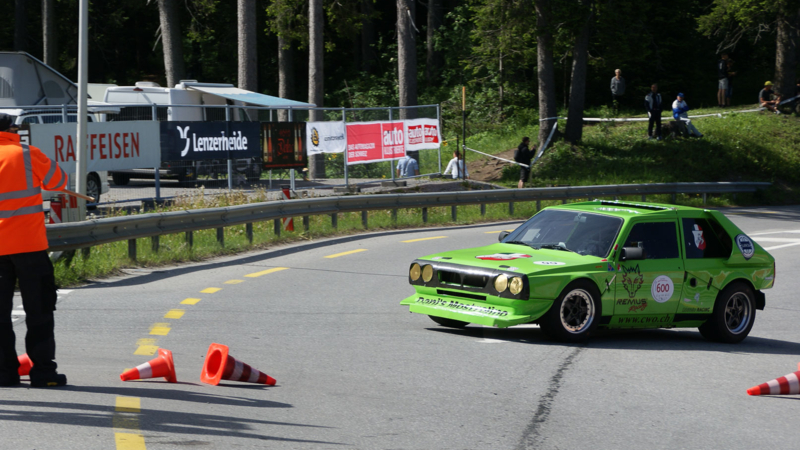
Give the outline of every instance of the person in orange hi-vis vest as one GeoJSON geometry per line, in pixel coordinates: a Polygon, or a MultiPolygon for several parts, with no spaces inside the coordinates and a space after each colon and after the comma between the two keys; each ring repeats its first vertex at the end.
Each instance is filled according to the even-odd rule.
{"type": "Polygon", "coordinates": [[[29,374],[31,387],[63,386],[67,383],[66,376],[56,372],[54,325],[54,314],[57,298],[53,266],[47,252],[48,246],[42,202],[41,190],[61,190],[67,187],[68,178],[63,170],[37,148],[21,143],[11,116],[0,114],[0,386],[12,386],[20,384],[19,365],[11,316],[15,286],[18,281],[26,317],[27,333],[25,339],[26,350],[33,365],[29,374]]]}

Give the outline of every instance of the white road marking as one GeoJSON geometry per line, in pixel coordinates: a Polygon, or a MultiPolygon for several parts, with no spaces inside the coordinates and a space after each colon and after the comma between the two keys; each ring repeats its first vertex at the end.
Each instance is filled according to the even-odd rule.
{"type": "Polygon", "coordinates": [[[786,230],[782,231],[775,231],[758,233],[748,234],[749,237],[758,236],[772,234],[785,234],[783,233],[792,234],[800,234],[800,230],[786,230]]]}
{"type": "MultiPolygon", "coordinates": [[[[500,343],[506,343],[513,342],[512,340],[487,338],[483,338],[474,342],[481,343],[493,344],[500,343]]],[[[509,328],[505,328],[505,330],[512,328],[515,329],[535,329],[539,328],[539,325],[533,324],[525,324],[523,325],[517,325],[509,328]]],[[[494,327],[482,326],[482,328],[490,330],[504,330],[499,328],[494,327]]]]}
{"type": "Polygon", "coordinates": [[[800,242],[795,242],[793,243],[792,243],[780,245],[769,247],[765,247],[764,250],[771,251],[769,250],[774,250],[787,247],[793,246],[800,245],[800,242]]]}
{"type": "Polygon", "coordinates": [[[800,239],[794,238],[781,238],[764,237],[755,239],[758,242],[800,242],[800,239]]]}

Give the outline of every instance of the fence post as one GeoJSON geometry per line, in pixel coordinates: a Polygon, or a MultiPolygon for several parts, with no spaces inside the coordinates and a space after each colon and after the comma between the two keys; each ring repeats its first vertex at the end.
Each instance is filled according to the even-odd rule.
{"type": "Polygon", "coordinates": [[[221,227],[216,229],[217,238],[217,242],[219,243],[221,247],[224,247],[224,227],[221,227]]]}
{"type": "MultiPolygon", "coordinates": [[[[155,198],[157,204],[160,199],[160,167],[156,166],[154,169],[155,198]]],[[[156,122],[158,121],[157,112],[157,108],[156,104],[152,104],[151,108],[151,115],[152,121],[156,122]]]]}
{"type": "Polygon", "coordinates": [[[428,211],[427,207],[423,207],[422,210],[422,217],[423,223],[427,223],[428,221],[428,211]]]}
{"type": "Polygon", "coordinates": [[[136,261],[137,257],[136,239],[129,239],[128,242],[128,256],[131,261],[136,261]]]}
{"type": "Polygon", "coordinates": [[[282,226],[281,219],[274,219],[274,235],[279,238],[281,234],[281,230],[282,226]]]}
{"type": "Polygon", "coordinates": [[[337,213],[333,213],[332,215],[331,213],[331,225],[334,229],[338,229],[338,215],[337,213]]]}
{"type": "Polygon", "coordinates": [[[185,241],[190,249],[193,247],[193,231],[186,231],[185,234],[185,241]]]}
{"type": "Polygon", "coordinates": [[[480,212],[481,216],[485,216],[486,212],[486,205],[484,204],[480,204],[480,212]]]}
{"type": "Polygon", "coordinates": [[[245,228],[246,234],[249,244],[253,244],[253,224],[251,223],[246,223],[245,228]]]}
{"type": "Polygon", "coordinates": [[[304,232],[308,232],[310,228],[310,220],[309,216],[303,216],[302,222],[303,220],[303,226],[304,232]]]}
{"type": "Polygon", "coordinates": [[[457,221],[457,207],[456,205],[452,205],[451,208],[451,216],[453,222],[457,221]]]}
{"type": "MultiPolygon", "coordinates": [[[[229,158],[227,161],[227,166],[228,188],[230,192],[233,187],[233,160],[229,158]]],[[[225,104],[225,115],[226,125],[229,125],[231,120],[230,109],[230,105],[225,104]]],[[[226,135],[230,135],[229,129],[226,135]]]]}
{"type": "Polygon", "coordinates": [[[155,253],[159,252],[160,240],[160,236],[156,235],[157,236],[151,236],[151,250],[155,253]]]}
{"type": "Polygon", "coordinates": [[[361,217],[363,228],[366,229],[368,228],[368,211],[365,210],[361,212],[361,217]]]}

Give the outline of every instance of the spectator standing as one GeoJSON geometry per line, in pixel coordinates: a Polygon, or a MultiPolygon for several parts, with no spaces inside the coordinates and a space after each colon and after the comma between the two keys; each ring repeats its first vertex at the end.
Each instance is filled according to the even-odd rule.
{"type": "Polygon", "coordinates": [[[612,76],[610,87],[612,95],[612,105],[615,112],[619,110],[620,103],[625,93],[626,87],[625,79],[622,77],[622,73],[620,69],[616,69],[614,78],[612,76]]]}
{"type": "Polygon", "coordinates": [[[780,111],[776,108],[779,104],[781,99],[780,95],[776,95],[772,90],[773,83],[770,81],[766,81],[763,89],[759,92],[759,103],[761,107],[763,107],[776,114],[780,114],[780,111]]]}
{"type": "Polygon", "coordinates": [[[453,159],[450,160],[443,174],[444,175],[452,174],[452,179],[457,179],[462,178],[463,173],[465,179],[469,179],[469,175],[467,171],[460,153],[457,151],[453,151],[453,159]]]}
{"type": "Polygon", "coordinates": [[[649,139],[654,139],[661,140],[661,117],[663,108],[661,95],[658,91],[658,85],[655,83],[651,85],[651,92],[646,95],[645,100],[645,107],[647,111],[649,119],[648,124],[648,133],[649,139]],[[655,125],[655,136],[652,132],[655,125]]]}
{"type": "Polygon", "coordinates": [[[672,103],[673,116],[676,120],[684,122],[690,136],[698,137],[704,137],[692,123],[688,116],[688,112],[690,109],[684,99],[684,93],[678,93],[676,100],[672,103]]]}
{"type": "Polygon", "coordinates": [[[407,153],[404,157],[399,160],[398,159],[397,174],[398,177],[408,177],[417,176],[420,174],[419,170],[419,166],[416,160],[407,153]]]}
{"type": "Polygon", "coordinates": [[[31,387],[64,386],[67,382],[66,375],[56,373],[54,325],[54,312],[56,308],[57,296],[53,267],[47,252],[49,246],[44,221],[41,190],[64,190],[67,185],[68,177],[57,163],[45,156],[38,148],[21,143],[11,116],[0,113],[0,386],[14,386],[20,384],[19,363],[15,345],[16,338],[11,317],[15,285],[19,286],[26,317],[25,347],[33,365],[29,374],[31,387]]]}
{"type": "Polygon", "coordinates": [[[732,95],[732,82],[737,73],[733,71],[734,60],[728,59],[727,64],[727,70],[728,68],[727,77],[727,86],[725,98],[725,103],[726,107],[730,107],[731,103],[732,95]]]}
{"type": "Polygon", "coordinates": [[[514,154],[514,160],[521,164],[525,164],[528,166],[519,166],[520,170],[520,176],[518,184],[518,188],[523,188],[525,182],[527,182],[531,172],[531,162],[535,151],[529,148],[530,141],[530,137],[523,137],[521,144],[520,143],[514,154]]]}
{"type": "Polygon", "coordinates": [[[724,108],[725,104],[726,93],[728,86],[728,68],[727,64],[728,58],[728,54],[723,53],[720,60],[717,63],[718,90],[717,95],[718,102],[718,106],[724,108]]]}

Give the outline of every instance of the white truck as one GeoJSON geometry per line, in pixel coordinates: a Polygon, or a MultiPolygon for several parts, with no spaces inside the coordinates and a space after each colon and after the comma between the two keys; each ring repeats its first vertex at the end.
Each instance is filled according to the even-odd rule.
{"type": "MultiPolygon", "coordinates": [[[[107,121],[151,120],[166,121],[226,121],[226,108],[207,107],[211,105],[236,105],[230,111],[230,121],[256,121],[257,117],[250,118],[243,102],[229,99],[203,90],[212,91],[218,89],[237,90],[231,84],[201,83],[194,80],[183,80],[173,88],[165,88],[153,82],[138,82],[133,86],[111,86],[106,88],[103,102],[119,106],[120,113],[107,115],[107,121]]],[[[178,162],[162,162],[159,172],[159,177],[170,178],[177,178],[179,182],[190,182],[197,179],[197,175],[212,170],[213,161],[178,162]]],[[[153,168],[144,168],[114,171],[110,172],[115,185],[126,185],[131,178],[154,178],[155,172],[153,168]]],[[[259,179],[261,174],[261,158],[247,158],[234,160],[234,170],[250,179],[259,179]]],[[[216,161],[218,167],[225,163],[216,161]]]]}

